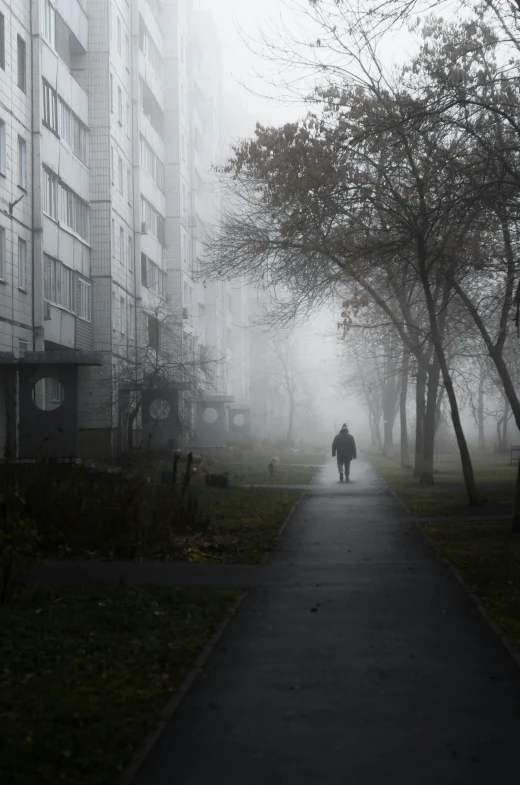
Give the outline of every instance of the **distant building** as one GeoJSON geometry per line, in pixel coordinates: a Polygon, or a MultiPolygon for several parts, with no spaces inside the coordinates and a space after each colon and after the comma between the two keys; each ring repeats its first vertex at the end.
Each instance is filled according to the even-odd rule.
{"type": "Polygon", "coordinates": [[[199,392],[181,370],[214,357],[215,375],[203,391],[206,402],[221,395],[229,406],[247,404],[247,346],[242,328],[247,324],[247,303],[240,287],[220,282],[199,283],[197,275],[203,252],[202,241],[218,217],[220,202],[210,167],[223,153],[218,45],[206,14],[193,13],[191,0],[22,0],[10,5],[0,0],[0,423],[0,449],[8,447],[14,456],[31,457],[39,454],[108,457],[144,439],[156,446],[172,446],[190,438],[196,427],[195,412],[208,408],[195,400],[199,392]],[[170,365],[180,369],[169,388],[159,393],[146,379],[151,375],[139,357],[176,358],[170,365]],[[143,399],[136,418],[131,415],[138,393],[143,399]]]}

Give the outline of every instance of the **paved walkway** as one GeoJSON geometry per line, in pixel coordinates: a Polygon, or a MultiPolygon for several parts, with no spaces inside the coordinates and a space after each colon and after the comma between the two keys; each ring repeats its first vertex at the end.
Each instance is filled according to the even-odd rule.
{"type": "Polygon", "coordinates": [[[270,565],[253,569],[258,588],[251,591],[220,643],[202,677],[197,680],[134,780],[134,785],[446,785],[505,785],[517,781],[520,768],[520,671],[455,580],[435,559],[410,519],[373,471],[359,460],[353,464],[351,485],[338,484],[334,465],[323,469],[284,533],[283,546],[270,565]]]}

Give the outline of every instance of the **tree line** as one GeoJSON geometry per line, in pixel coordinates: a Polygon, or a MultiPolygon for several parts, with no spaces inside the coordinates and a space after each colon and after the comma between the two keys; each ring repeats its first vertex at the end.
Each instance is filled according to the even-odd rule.
{"type": "MultiPolygon", "coordinates": [[[[393,411],[403,406],[411,370],[415,379],[416,426],[414,471],[422,483],[433,483],[433,460],[441,403],[445,401],[459,449],[469,505],[481,504],[461,415],[461,379],[464,374],[493,374],[520,430],[520,399],[517,358],[520,323],[519,217],[520,151],[519,11],[516,2],[459,3],[457,22],[434,14],[414,18],[422,4],[395,0],[359,6],[338,0],[317,0],[300,6],[320,34],[307,42],[294,36],[282,58],[294,69],[312,69],[320,75],[308,97],[311,109],[303,120],[277,128],[257,126],[254,138],[239,142],[221,173],[233,204],[210,248],[208,271],[222,276],[241,277],[284,294],[275,308],[278,320],[288,319],[339,297],[343,303],[343,330],[364,329],[366,345],[381,331],[393,369],[387,379],[401,375],[389,400],[393,411]],[[406,21],[409,35],[419,40],[415,52],[397,66],[387,67],[377,51],[385,33],[406,21]]],[[[520,466],[513,528],[520,532],[520,466]]],[[[265,42],[273,59],[280,56],[280,43],[265,42]]]]}

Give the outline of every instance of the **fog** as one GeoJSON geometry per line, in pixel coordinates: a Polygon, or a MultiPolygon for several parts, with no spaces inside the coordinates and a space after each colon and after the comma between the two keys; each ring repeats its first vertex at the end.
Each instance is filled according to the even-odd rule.
{"type": "MultiPolygon", "coordinates": [[[[237,0],[224,0],[216,7],[208,2],[201,5],[214,17],[223,47],[223,78],[231,136],[234,140],[252,135],[255,123],[277,126],[303,118],[311,107],[303,100],[322,79],[310,65],[303,40],[312,40],[315,34],[321,50],[315,49],[309,58],[338,66],[338,50],[345,63],[348,59],[346,51],[331,45],[331,38],[327,39],[325,25],[320,26],[319,12],[314,21],[296,14],[306,4],[269,0],[247,5],[237,0]],[[294,63],[283,52],[268,52],[265,41],[276,47],[286,35],[288,53],[293,46],[294,63]]],[[[398,389],[401,384],[397,364],[390,360],[384,334],[388,327],[387,318],[371,317],[370,329],[381,330],[382,342],[376,347],[363,327],[364,315],[351,321],[350,306],[359,293],[348,287],[333,295],[329,306],[316,310],[308,300],[308,318],[298,321],[293,334],[298,345],[297,362],[306,374],[306,381],[313,391],[315,409],[325,436],[334,432],[343,420],[359,432],[362,442],[382,445],[386,438],[399,446],[398,389]],[[375,434],[370,412],[374,403],[380,423],[375,430],[389,428],[387,435],[375,434]],[[392,404],[384,403],[390,379],[397,379],[392,404]],[[341,302],[345,295],[348,313],[342,311],[341,302]],[[364,382],[360,379],[361,368],[366,375],[364,382]]],[[[451,373],[459,394],[459,418],[470,445],[504,450],[510,439],[516,439],[512,412],[502,390],[502,381],[485,383],[482,374],[469,358],[474,349],[466,347],[453,362],[451,373]]],[[[361,85],[366,75],[377,73],[382,82],[389,85],[417,54],[431,19],[429,5],[417,3],[415,7],[424,13],[410,16],[409,24],[401,24],[387,30],[359,59],[353,59],[344,71],[361,85]]],[[[444,451],[458,448],[452,423],[453,403],[448,403],[442,378],[438,406],[438,443],[444,451]]],[[[457,9],[443,2],[438,24],[462,23],[473,14],[469,3],[457,9]]],[[[417,369],[413,365],[408,376],[409,393],[405,404],[413,434],[415,415],[410,395],[413,391],[417,369]]],[[[342,10],[333,9],[333,4],[325,3],[321,23],[326,16],[341,21],[342,10]]],[[[512,353],[512,374],[517,374],[517,351],[511,339],[507,351],[512,353]]],[[[384,451],[393,456],[394,449],[389,443],[384,451]]],[[[498,58],[505,63],[505,52],[498,52],[498,58]]],[[[333,69],[329,78],[332,84],[335,78],[333,69]]],[[[493,16],[487,23],[497,22],[493,16]]]]}

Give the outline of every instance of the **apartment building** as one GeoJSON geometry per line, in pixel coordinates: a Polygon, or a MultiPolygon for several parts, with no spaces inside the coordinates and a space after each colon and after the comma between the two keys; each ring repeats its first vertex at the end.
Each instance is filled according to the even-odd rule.
{"type": "Polygon", "coordinates": [[[92,351],[88,147],[88,97],[74,76],[85,54],[88,37],[88,23],[84,8],[77,0],[62,0],[55,5],[47,0],[21,0],[13,4],[0,0],[0,287],[0,447],[22,458],[30,458],[41,444],[49,454],[76,454],[78,449],[78,379],[82,369],[99,361],[92,351]]]}
{"type": "Polygon", "coordinates": [[[201,421],[216,416],[218,441],[233,430],[233,407],[247,404],[247,348],[242,328],[247,321],[247,299],[241,286],[220,282],[201,283],[198,278],[204,239],[211,231],[220,211],[219,191],[210,173],[212,164],[223,157],[217,38],[205,12],[194,12],[191,0],[19,0],[15,3],[0,0],[0,448],[25,459],[40,454],[107,457],[143,440],[156,447],[178,445],[195,431],[197,410],[201,421]],[[210,357],[214,363],[211,378],[198,372],[210,357]]]}

